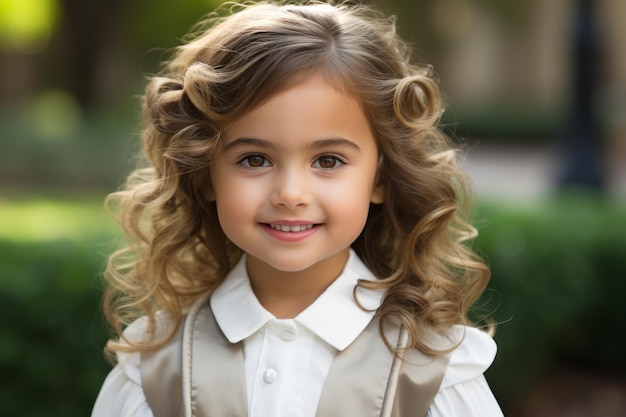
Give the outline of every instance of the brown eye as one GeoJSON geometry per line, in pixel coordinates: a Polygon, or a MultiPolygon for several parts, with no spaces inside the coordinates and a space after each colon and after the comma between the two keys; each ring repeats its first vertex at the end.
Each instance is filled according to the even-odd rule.
{"type": "Polygon", "coordinates": [[[249,155],[251,156],[247,156],[244,160],[246,164],[247,165],[251,167],[262,167],[265,165],[266,159],[263,157],[259,155],[249,155]]]}
{"type": "Polygon", "coordinates": [[[326,155],[317,159],[315,164],[314,165],[320,168],[325,169],[330,169],[337,168],[342,162],[338,157],[330,155],[326,155]]]}
{"type": "Polygon", "coordinates": [[[332,168],[334,167],[336,163],[336,159],[332,157],[328,156],[326,156],[319,159],[320,166],[323,168],[332,168]]]}

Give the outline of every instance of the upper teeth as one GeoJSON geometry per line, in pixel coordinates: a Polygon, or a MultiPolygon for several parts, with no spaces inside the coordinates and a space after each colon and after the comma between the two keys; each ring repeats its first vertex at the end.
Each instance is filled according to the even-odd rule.
{"type": "Polygon", "coordinates": [[[292,225],[270,224],[271,229],[279,230],[285,232],[299,232],[305,230],[311,229],[313,226],[313,224],[299,225],[292,225]]]}

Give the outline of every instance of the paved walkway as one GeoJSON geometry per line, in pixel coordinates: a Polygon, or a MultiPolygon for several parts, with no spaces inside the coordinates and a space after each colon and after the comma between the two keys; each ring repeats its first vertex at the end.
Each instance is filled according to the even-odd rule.
{"type": "MultiPolygon", "coordinates": [[[[488,144],[479,144],[470,149],[464,162],[463,167],[473,179],[478,196],[482,198],[502,200],[523,201],[531,199],[537,199],[550,194],[555,189],[557,176],[559,169],[560,159],[556,150],[549,147],[518,147],[496,146],[488,144]]],[[[626,202],[626,162],[622,156],[620,161],[615,158],[605,167],[608,174],[607,183],[607,190],[610,195],[626,202]]]]}

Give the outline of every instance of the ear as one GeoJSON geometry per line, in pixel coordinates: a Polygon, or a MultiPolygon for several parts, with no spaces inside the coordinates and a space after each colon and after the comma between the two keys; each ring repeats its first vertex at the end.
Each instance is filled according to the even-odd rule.
{"type": "Polygon", "coordinates": [[[375,204],[380,204],[384,202],[384,188],[383,184],[379,181],[375,186],[372,191],[370,201],[375,204]]]}

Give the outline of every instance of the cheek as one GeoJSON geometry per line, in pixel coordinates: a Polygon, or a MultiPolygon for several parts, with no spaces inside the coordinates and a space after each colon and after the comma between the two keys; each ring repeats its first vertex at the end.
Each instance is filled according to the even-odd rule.
{"type": "Polygon", "coordinates": [[[351,201],[354,204],[363,204],[369,201],[376,182],[375,172],[362,170],[353,174],[349,177],[336,184],[332,184],[333,190],[333,194],[338,198],[351,201]]]}
{"type": "Polygon", "coordinates": [[[373,180],[369,181],[363,177],[358,177],[350,180],[345,183],[335,184],[324,189],[322,194],[326,203],[327,208],[335,213],[344,220],[348,220],[352,223],[359,223],[365,219],[369,210],[373,180]]]}
{"type": "Polygon", "coordinates": [[[228,225],[235,224],[254,217],[259,200],[262,196],[261,187],[255,186],[248,181],[232,181],[215,183],[215,193],[218,216],[223,227],[227,227],[228,225]]]}
{"type": "Polygon", "coordinates": [[[246,209],[248,206],[237,201],[233,201],[227,198],[217,199],[217,215],[221,227],[226,236],[239,247],[242,239],[241,236],[249,223],[252,216],[246,209]]]}

